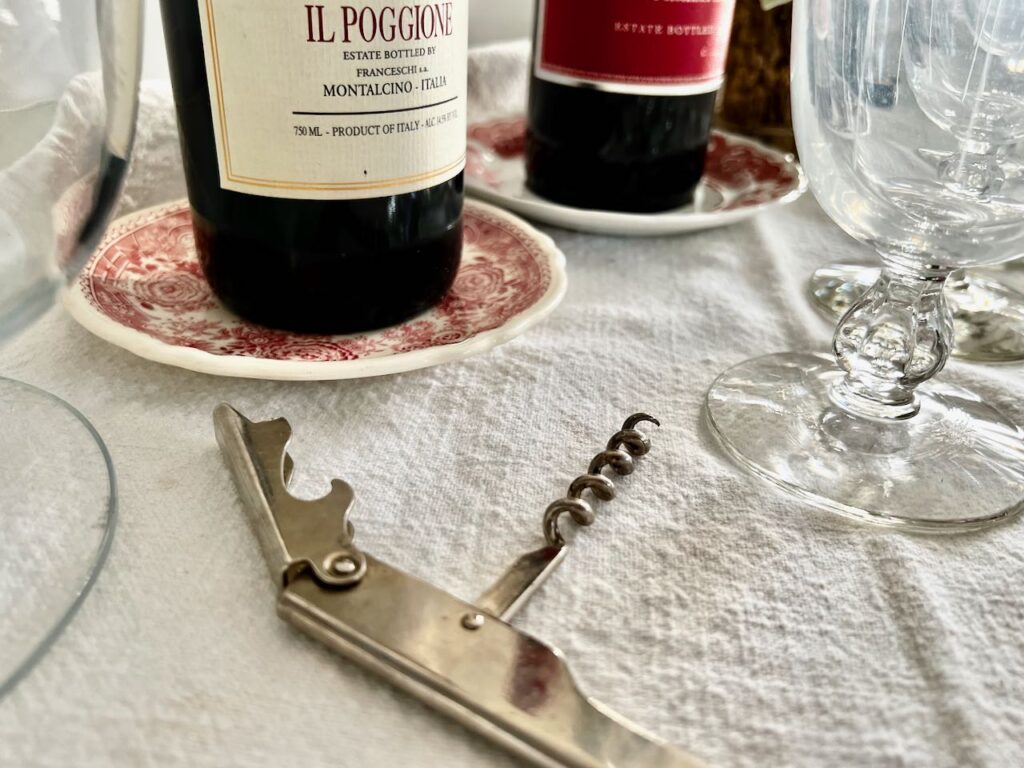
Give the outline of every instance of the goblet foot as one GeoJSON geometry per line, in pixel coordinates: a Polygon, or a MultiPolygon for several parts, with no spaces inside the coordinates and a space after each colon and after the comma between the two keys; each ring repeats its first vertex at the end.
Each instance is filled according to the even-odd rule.
{"type": "MultiPolygon", "coordinates": [[[[961,280],[949,280],[945,294],[954,318],[954,334],[953,355],[970,361],[990,363],[1004,363],[1024,361],[1024,295],[999,283],[981,278],[972,274],[961,280]]],[[[878,279],[879,269],[861,265],[833,264],[817,269],[810,281],[809,290],[814,305],[829,319],[841,317],[878,279]]]]}
{"type": "Polygon", "coordinates": [[[86,597],[108,553],[116,521],[116,490],[109,456],[99,437],[82,415],[56,397],[28,385],[0,377],[0,487],[3,491],[0,525],[0,698],[12,688],[48,650],[86,597]]]}
{"type": "Polygon", "coordinates": [[[707,394],[706,410],[711,429],[734,460],[750,470],[803,499],[850,518],[909,531],[929,533],[959,533],[983,528],[1011,519],[1024,508],[1024,431],[969,390],[932,380],[917,389],[921,407],[917,416],[903,421],[881,421],[849,415],[830,400],[830,389],[843,375],[830,356],[786,352],[748,360],[721,374],[707,394]]]}

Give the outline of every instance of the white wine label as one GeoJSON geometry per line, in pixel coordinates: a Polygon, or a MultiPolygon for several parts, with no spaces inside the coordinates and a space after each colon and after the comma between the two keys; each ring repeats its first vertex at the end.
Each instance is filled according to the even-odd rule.
{"type": "Polygon", "coordinates": [[[465,165],[468,0],[441,2],[403,2],[399,0],[364,0],[350,4],[297,2],[293,0],[198,0],[221,182],[225,189],[264,196],[304,199],[355,199],[400,194],[434,186],[457,175],[465,165]]]}

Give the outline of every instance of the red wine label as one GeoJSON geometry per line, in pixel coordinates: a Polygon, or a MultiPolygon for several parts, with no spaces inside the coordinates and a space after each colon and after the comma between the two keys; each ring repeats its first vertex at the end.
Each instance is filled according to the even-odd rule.
{"type": "Polygon", "coordinates": [[[539,0],[534,69],[537,77],[554,82],[628,93],[679,95],[702,93],[716,90],[722,83],[735,0],[539,0]]]}
{"type": "Polygon", "coordinates": [[[270,197],[306,199],[356,199],[400,194],[430,187],[456,176],[465,166],[466,74],[468,0],[405,2],[398,0],[363,0],[347,3],[308,3],[291,0],[195,0],[199,7],[221,182],[225,189],[270,197]]]}

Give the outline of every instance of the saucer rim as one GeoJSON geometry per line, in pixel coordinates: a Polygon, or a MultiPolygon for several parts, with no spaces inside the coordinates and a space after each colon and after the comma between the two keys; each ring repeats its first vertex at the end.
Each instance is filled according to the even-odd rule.
{"type": "MultiPolygon", "coordinates": [[[[490,188],[473,176],[466,175],[466,190],[475,198],[504,208],[541,223],[593,234],[633,237],[653,237],[719,228],[750,218],[763,211],[790,204],[804,195],[808,188],[808,180],[795,155],[768,146],[754,139],[731,132],[715,128],[714,132],[726,137],[730,142],[747,145],[789,167],[796,175],[796,184],[783,195],[770,201],[728,210],[696,212],[677,209],[651,214],[618,212],[574,207],[548,201],[535,196],[526,197],[508,195],[490,188]]],[[[524,118],[521,113],[477,122],[470,125],[469,130],[484,124],[524,118]]]]}

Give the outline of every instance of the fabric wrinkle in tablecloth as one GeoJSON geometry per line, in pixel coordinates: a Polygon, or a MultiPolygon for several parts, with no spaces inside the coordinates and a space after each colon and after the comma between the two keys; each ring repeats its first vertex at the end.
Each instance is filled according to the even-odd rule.
{"type": "MultiPolygon", "coordinates": [[[[570,289],[563,306],[545,323],[497,351],[458,364],[372,380],[295,384],[221,379],[152,364],[92,337],[57,309],[2,351],[0,370],[63,395],[91,417],[110,446],[122,486],[121,524],[109,563],[78,617],[42,663],[0,706],[0,765],[41,766],[510,766],[516,761],[300,635],[275,617],[274,589],[214,441],[210,412],[226,400],[254,419],[287,416],[293,424],[297,487],[306,496],[322,492],[331,476],[343,477],[355,487],[357,541],[369,552],[471,600],[516,556],[539,544],[541,515],[629,413],[643,409],[663,419],[649,454],[588,529],[575,531],[568,559],[517,619],[517,625],[564,650],[584,690],[639,724],[717,766],[1024,767],[1024,577],[1024,523],[960,538],[911,537],[857,526],[789,498],[729,464],[703,425],[703,394],[718,372],[752,355],[789,349],[827,349],[830,330],[804,299],[806,278],[822,262],[871,255],[836,229],[810,199],[729,228],[673,238],[615,239],[547,228],[569,259],[570,289]]],[[[170,97],[165,86],[144,89],[138,150],[121,210],[126,212],[185,194],[170,97]]],[[[528,53],[521,45],[475,51],[471,62],[471,110],[477,120],[523,109],[528,53]]],[[[1021,370],[952,363],[943,375],[973,387],[1019,419],[1021,370]]]]}

